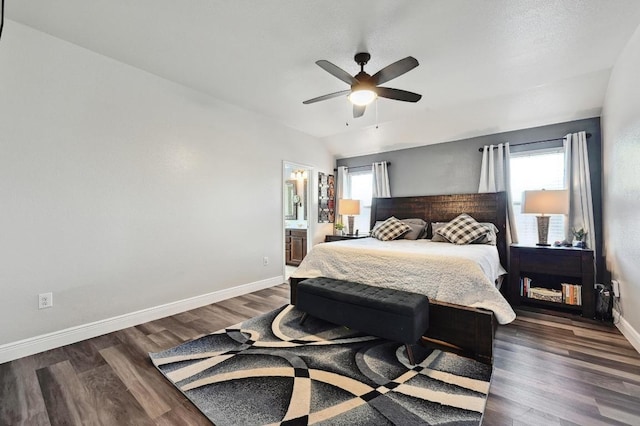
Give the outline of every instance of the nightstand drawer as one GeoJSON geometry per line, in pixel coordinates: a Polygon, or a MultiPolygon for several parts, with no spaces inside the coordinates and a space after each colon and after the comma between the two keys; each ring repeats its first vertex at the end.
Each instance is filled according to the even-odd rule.
{"type": "Polygon", "coordinates": [[[529,253],[525,256],[521,256],[520,261],[520,271],[547,273],[569,276],[580,276],[582,273],[581,260],[581,256],[567,256],[559,254],[555,256],[551,256],[547,254],[529,253]]]}

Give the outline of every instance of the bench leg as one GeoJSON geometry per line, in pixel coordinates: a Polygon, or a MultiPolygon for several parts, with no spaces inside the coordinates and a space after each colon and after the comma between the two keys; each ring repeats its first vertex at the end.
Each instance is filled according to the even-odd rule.
{"type": "Polygon", "coordinates": [[[405,344],[406,351],[408,359],[411,365],[415,365],[415,361],[412,350],[409,344],[405,344]]]}
{"type": "Polygon", "coordinates": [[[301,325],[304,323],[309,315],[306,311],[300,319],[299,322],[300,326],[301,325]]]}

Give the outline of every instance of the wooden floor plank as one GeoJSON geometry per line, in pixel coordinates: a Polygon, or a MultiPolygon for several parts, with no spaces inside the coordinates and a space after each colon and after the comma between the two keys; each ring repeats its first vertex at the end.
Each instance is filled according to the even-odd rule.
{"type": "Polygon", "coordinates": [[[0,364],[0,425],[50,425],[46,408],[36,373],[28,357],[8,363],[0,364]]]}
{"type": "Polygon", "coordinates": [[[203,334],[202,333],[177,320],[173,317],[167,317],[160,320],[156,321],[156,323],[162,323],[166,330],[171,330],[172,333],[184,341],[191,340],[203,334]]]}
{"type": "Polygon", "coordinates": [[[63,347],[64,350],[75,371],[79,373],[98,367],[106,363],[100,354],[98,349],[94,346],[90,340],[86,340],[75,344],[63,347]]]}
{"type": "Polygon", "coordinates": [[[91,401],[96,413],[98,420],[101,425],[138,425],[142,426],[153,425],[153,422],[142,407],[109,365],[106,364],[94,369],[86,371],[80,374],[79,377],[88,393],[88,397],[91,401]]]}
{"type": "Polygon", "coordinates": [[[101,400],[91,399],[86,389],[69,360],[47,367],[51,371],[57,382],[61,384],[67,405],[73,408],[75,420],[76,414],[79,420],[78,424],[87,425],[99,425],[96,408],[101,402],[101,400]]]}
{"type": "Polygon", "coordinates": [[[81,408],[75,404],[73,396],[68,391],[68,385],[64,382],[65,374],[57,374],[56,368],[57,364],[37,370],[37,374],[49,417],[52,425],[82,425],[84,420],[81,416],[81,408]]]}
{"type": "MultiPolygon", "coordinates": [[[[105,425],[207,425],[207,419],[152,366],[147,352],[167,349],[192,338],[214,332],[288,303],[288,285],[280,285],[109,334],[0,365],[0,425],[98,424],[105,425]]],[[[601,322],[531,310],[518,310],[516,322],[499,328],[496,335],[494,373],[483,419],[483,426],[560,425],[640,425],[640,356],[615,327],[601,322]]]]}
{"type": "Polygon", "coordinates": [[[98,351],[105,348],[120,344],[121,342],[117,337],[115,333],[110,333],[86,340],[98,351]]]}
{"type": "Polygon", "coordinates": [[[157,333],[149,335],[148,338],[152,340],[158,347],[160,351],[176,346],[184,341],[168,330],[164,330],[164,331],[157,333]]]}
{"type": "Polygon", "coordinates": [[[141,357],[139,352],[124,345],[103,349],[101,353],[107,362],[150,417],[154,419],[169,411],[172,407],[180,404],[185,400],[184,396],[172,386],[158,373],[148,360],[141,357]]]}
{"type": "Polygon", "coordinates": [[[135,327],[136,328],[144,334],[146,335],[160,332],[166,330],[166,327],[162,325],[159,321],[152,321],[142,324],[141,324],[135,327]]]}
{"type": "Polygon", "coordinates": [[[187,401],[181,405],[175,407],[170,411],[155,419],[155,424],[159,426],[173,426],[177,425],[184,426],[208,426],[211,424],[194,405],[187,401]]]}
{"type": "Polygon", "coordinates": [[[633,383],[640,383],[640,375],[633,372],[622,363],[611,365],[602,365],[597,358],[589,360],[589,357],[584,360],[575,358],[575,357],[558,355],[552,352],[547,353],[543,350],[539,349],[520,348],[517,352],[524,357],[534,357],[531,361],[535,363],[537,367],[546,371],[553,371],[557,374],[562,375],[574,371],[582,373],[587,372],[602,373],[621,380],[626,380],[633,383]]]}
{"type": "Polygon", "coordinates": [[[187,311],[187,312],[180,313],[173,316],[176,320],[182,323],[187,323],[198,320],[200,318],[199,317],[191,312],[187,311]]]}

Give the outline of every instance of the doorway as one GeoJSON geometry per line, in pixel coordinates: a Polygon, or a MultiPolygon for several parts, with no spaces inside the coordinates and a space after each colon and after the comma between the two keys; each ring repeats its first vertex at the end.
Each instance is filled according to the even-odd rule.
{"type": "Polygon", "coordinates": [[[286,281],[304,258],[309,249],[312,238],[310,202],[310,185],[313,168],[293,162],[283,161],[283,209],[284,255],[283,275],[286,281]]]}

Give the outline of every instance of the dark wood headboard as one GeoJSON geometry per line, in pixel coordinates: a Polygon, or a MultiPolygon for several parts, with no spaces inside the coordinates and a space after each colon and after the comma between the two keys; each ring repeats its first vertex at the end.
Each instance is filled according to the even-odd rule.
{"type": "Polygon", "coordinates": [[[482,193],[424,196],[381,198],[373,198],[371,213],[371,229],[376,221],[385,220],[391,216],[401,219],[414,218],[421,218],[429,224],[427,230],[427,237],[431,238],[432,232],[430,223],[435,222],[448,222],[461,213],[467,213],[479,222],[490,222],[495,224],[499,231],[497,235],[497,246],[502,266],[508,270],[506,235],[506,192],[482,193]]]}

